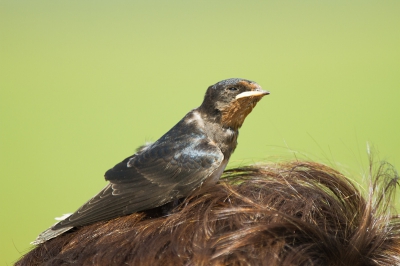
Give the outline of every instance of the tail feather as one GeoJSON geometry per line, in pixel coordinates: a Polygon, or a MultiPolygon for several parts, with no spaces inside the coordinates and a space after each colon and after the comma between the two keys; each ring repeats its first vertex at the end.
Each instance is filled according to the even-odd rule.
{"type": "Polygon", "coordinates": [[[69,230],[73,228],[72,226],[70,227],[66,227],[54,230],[53,231],[52,227],[48,229],[43,232],[32,242],[29,244],[37,245],[45,242],[60,235],[69,230]]]}
{"type": "MultiPolygon", "coordinates": [[[[69,230],[73,228],[73,226],[65,227],[57,229],[53,229],[54,225],[58,224],[58,222],[43,232],[39,234],[39,236],[33,241],[29,244],[37,245],[45,242],[60,235],[69,230]]],[[[55,220],[60,221],[61,221],[67,218],[72,214],[70,213],[66,214],[65,214],[60,217],[56,217],[55,220]]]]}

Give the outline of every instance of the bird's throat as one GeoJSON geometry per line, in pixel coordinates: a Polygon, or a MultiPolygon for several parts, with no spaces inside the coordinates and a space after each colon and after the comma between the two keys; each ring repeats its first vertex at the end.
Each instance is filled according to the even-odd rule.
{"type": "Polygon", "coordinates": [[[226,107],[221,110],[222,115],[221,118],[221,123],[224,127],[228,127],[236,130],[240,128],[248,114],[250,113],[257,103],[262,97],[247,97],[245,98],[241,98],[236,100],[231,103],[226,107]]]}

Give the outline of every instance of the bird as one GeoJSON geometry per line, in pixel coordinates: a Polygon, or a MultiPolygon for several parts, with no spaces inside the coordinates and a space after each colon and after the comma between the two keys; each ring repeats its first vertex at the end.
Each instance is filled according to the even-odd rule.
{"type": "Polygon", "coordinates": [[[217,82],[207,88],[202,104],[188,113],[174,126],[156,141],[140,147],[135,153],[114,166],[105,173],[105,180],[109,182],[100,192],[83,205],[75,212],[59,218],[60,221],[41,233],[32,244],[38,245],[58,236],[72,229],[102,221],[106,221],[122,216],[158,207],[178,199],[186,197],[195,191],[217,183],[237,145],[238,132],[246,118],[263,96],[270,94],[254,81],[238,78],[231,78],[217,82]]]}

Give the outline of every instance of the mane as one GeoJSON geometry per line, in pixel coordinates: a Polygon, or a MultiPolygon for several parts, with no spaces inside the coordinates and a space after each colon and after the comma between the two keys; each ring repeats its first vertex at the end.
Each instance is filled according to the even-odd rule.
{"type": "Polygon", "coordinates": [[[399,179],[398,174],[390,164],[386,163],[375,164],[371,163],[368,194],[364,195],[349,179],[339,172],[325,165],[313,162],[296,161],[277,164],[254,165],[227,170],[219,183],[181,201],[178,205],[170,204],[154,209],[82,227],[41,244],[22,257],[15,265],[63,265],[67,264],[90,265],[307,265],[400,265],[400,216],[393,211],[394,195],[399,179]]]}

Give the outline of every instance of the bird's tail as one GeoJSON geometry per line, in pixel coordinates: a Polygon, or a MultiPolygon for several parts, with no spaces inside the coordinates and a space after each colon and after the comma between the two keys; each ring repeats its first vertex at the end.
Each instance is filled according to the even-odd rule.
{"type": "MultiPolygon", "coordinates": [[[[73,228],[72,226],[68,227],[64,227],[59,229],[53,229],[54,225],[53,226],[43,232],[33,241],[29,244],[37,245],[45,242],[60,235],[69,230],[73,228]]],[[[65,214],[60,217],[56,217],[55,220],[61,221],[67,218],[72,214],[70,213],[66,214],[65,214]]],[[[56,222],[55,226],[57,224],[56,222]]]]}
{"type": "Polygon", "coordinates": [[[32,242],[29,244],[37,245],[45,242],[60,235],[74,227],[70,226],[72,227],[66,227],[54,230],[51,228],[48,229],[43,232],[32,242]]]}

